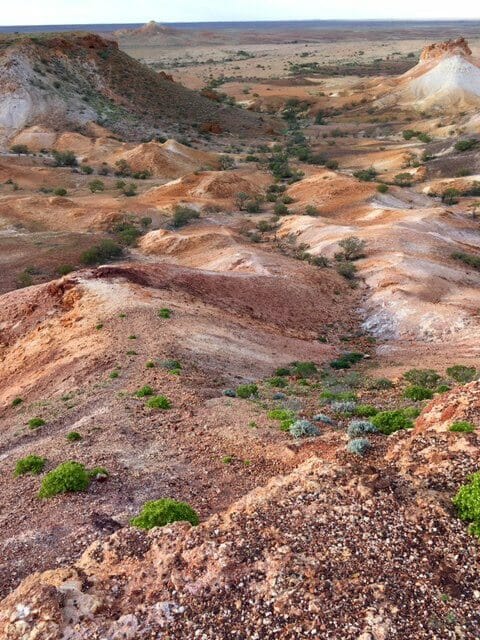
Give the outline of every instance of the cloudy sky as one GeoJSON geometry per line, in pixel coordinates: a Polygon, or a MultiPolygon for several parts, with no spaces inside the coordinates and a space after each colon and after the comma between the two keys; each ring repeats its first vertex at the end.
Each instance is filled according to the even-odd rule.
{"type": "Polygon", "coordinates": [[[233,3],[222,0],[177,0],[171,1],[143,0],[19,0],[15,2],[5,0],[0,13],[0,25],[68,24],[109,23],[141,23],[152,19],[162,22],[261,20],[328,19],[396,19],[415,18],[419,19],[460,18],[479,19],[480,15],[479,5],[471,0],[440,0],[432,1],[405,0],[393,2],[385,0],[241,0],[233,3]]]}

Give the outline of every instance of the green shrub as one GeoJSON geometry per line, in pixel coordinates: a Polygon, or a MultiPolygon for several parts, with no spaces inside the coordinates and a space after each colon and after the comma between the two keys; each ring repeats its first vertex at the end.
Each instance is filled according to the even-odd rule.
{"type": "Polygon", "coordinates": [[[114,370],[109,374],[109,378],[112,379],[117,379],[119,376],[119,372],[118,370],[114,370]]]}
{"type": "Polygon", "coordinates": [[[388,192],[389,190],[389,188],[387,184],[381,183],[382,184],[378,184],[377,189],[378,192],[383,194],[388,192]]]}
{"type": "Polygon", "coordinates": [[[175,228],[179,228],[186,225],[191,221],[200,217],[200,213],[196,210],[190,207],[185,206],[177,205],[174,209],[172,220],[172,226],[175,228]]]}
{"type": "Polygon", "coordinates": [[[390,410],[377,413],[371,420],[372,423],[382,434],[389,435],[399,430],[412,428],[414,423],[406,416],[403,410],[390,410]]]}
{"type": "Polygon", "coordinates": [[[450,391],[451,387],[449,385],[445,384],[440,384],[435,390],[436,393],[440,393],[441,394],[450,391]]]}
{"type": "Polygon", "coordinates": [[[364,357],[363,354],[355,352],[348,352],[343,354],[337,359],[330,362],[330,367],[337,370],[342,369],[347,369],[358,362],[364,357]]]}
{"type": "Polygon", "coordinates": [[[19,406],[19,405],[23,403],[23,399],[19,397],[17,397],[13,399],[12,403],[11,403],[13,407],[19,406]]]}
{"type": "Polygon", "coordinates": [[[77,160],[74,153],[71,151],[60,151],[54,150],[52,153],[56,166],[77,166],[77,160]]]}
{"type": "Polygon", "coordinates": [[[347,430],[347,436],[350,438],[356,438],[364,435],[368,433],[377,433],[378,431],[376,427],[370,421],[362,420],[352,420],[349,424],[347,430]]]}
{"type": "Polygon", "coordinates": [[[88,487],[90,483],[90,478],[83,464],[72,461],[68,461],[61,464],[47,474],[43,479],[39,493],[39,498],[48,498],[61,493],[85,491],[88,487]]]}
{"type": "Polygon", "coordinates": [[[464,384],[473,381],[477,376],[477,372],[475,367],[471,367],[463,365],[455,365],[446,369],[446,371],[448,376],[460,384],[464,384]]]}
{"type": "Polygon", "coordinates": [[[255,384],[244,384],[238,386],[236,390],[237,397],[245,399],[258,396],[258,386],[255,384]]]}
{"type": "Polygon", "coordinates": [[[354,392],[350,391],[334,392],[330,390],[321,391],[320,398],[323,404],[327,404],[336,401],[357,401],[357,396],[354,392]]]}
{"type": "Polygon", "coordinates": [[[171,408],[171,401],[167,397],[162,395],[157,395],[159,396],[154,396],[147,401],[146,406],[150,408],[155,409],[167,410],[171,408]]]}
{"type": "Polygon", "coordinates": [[[68,442],[76,442],[82,440],[82,436],[78,432],[74,431],[72,431],[67,434],[66,438],[68,442]]]}
{"type": "Polygon", "coordinates": [[[343,276],[346,280],[354,280],[357,270],[356,266],[351,262],[345,261],[341,261],[337,263],[336,269],[339,275],[343,276]]]}
{"type": "Polygon", "coordinates": [[[89,188],[92,193],[101,192],[103,192],[105,188],[104,182],[98,179],[94,179],[96,180],[92,180],[89,184],[89,188]]]}
{"type": "Polygon", "coordinates": [[[431,390],[421,386],[415,385],[407,387],[404,391],[404,397],[416,401],[421,401],[426,399],[430,399],[433,397],[433,393],[431,390]]]}
{"type": "Polygon", "coordinates": [[[92,247],[84,252],[82,254],[80,258],[81,262],[86,265],[94,265],[113,260],[122,256],[123,254],[123,248],[112,240],[106,239],[97,245],[92,247]]]}
{"type": "Polygon", "coordinates": [[[75,267],[72,265],[67,264],[63,264],[58,267],[57,270],[58,275],[63,276],[64,276],[73,271],[74,271],[75,267]]]}
{"type": "Polygon", "coordinates": [[[288,383],[287,382],[283,377],[279,376],[274,376],[274,377],[267,379],[266,382],[269,386],[279,388],[284,388],[286,387],[288,383]]]}
{"type": "Polygon", "coordinates": [[[470,150],[477,146],[478,142],[477,140],[473,139],[468,139],[464,140],[458,140],[455,144],[455,150],[462,152],[470,150]]]}
{"type": "Polygon", "coordinates": [[[476,269],[480,269],[480,256],[475,255],[460,251],[457,251],[450,254],[453,259],[459,260],[468,265],[476,269]]]}
{"type": "Polygon", "coordinates": [[[366,404],[361,404],[356,407],[356,411],[355,412],[357,416],[362,417],[371,417],[375,415],[380,411],[374,407],[374,406],[366,404]]]}
{"type": "Polygon", "coordinates": [[[158,311],[158,316],[165,319],[169,319],[171,317],[172,313],[172,311],[168,308],[163,308],[158,311]]]}
{"type": "Polygon", "coordinates": [[[67,190],[64,188],[56,188],[53,190],[53,194],[56,196],[62,197],[67,195],[67,190]]]}
{"type": "Polygon", "coordinates": [[[14,144],[10,149],[11,153],[13,153],[19,155],[23,154],[24,155],[29,153],[29,149],[27,145],[23,144],[14,144]]]}
{"type": "Polygon", "coordinates": [[[46,424],[44,420],[42,418],[38,417],[33,417],[35,418],[30,419],[28,423],[30,429],[35,429],[40,427],[46,424]]]}
{"type": "Polygon", "coordinates": [[[81,172],[87,175],[91,175],[93,173],[93,169],[91,166],[87,165],[81,165],[80,170],[81,168],[81,172]]]}
{"type": "Polygon", "coordinates": [[[155,368],[155,364],[154,361],[150,360],[148,361],[147,361],[145,366],[147,367],[145,368],[155,368]]]}
{"type": "Polygon", "coordinates": [[[451,424],[448,431],[454,432],[465,433],[469,433],[474,432],[476,427],[471,422],[465,421],[456,421],[451,424]]]}
{"type": "Polygon", "coordinates": [[[415,419],[420,415],[421,411],[421,409],[417,407],[411,406],[402,409],[403,412],[405,417],[409,419],[415,419]]]}
{"type": "Polygon", "coordinates": [[[281,420],[279,421],[291,419],[295,418],[295,414],[292,410],[286,409],[282,409],[278,408],[270,410],[267,414],[267,417],[272,420],[281,420]]]}
{"type": "Polygon", "coordinates": [[[161,527],[177,521],[186,521],[195,526],[199,524],[199,519],[198,515],[188,504],[168,498],[158,500],[149,501],[144,504],[138,516],[131,519],[131,524],[136,527],[147,530],[156,527],[161,527]]]}
{"type": "Polygon", "coordinates": [[[292,373],[296,376],[302,378],[306,378],[315,375],[318,371],[317,365],[311,361],[306,361],[304,362],[296,362],[292,363],[292,373]]]}
{"type": "Polygon", "coordinates": [[[363,240],[362,240],[355,236],[350,236],[339,241],[338,245],[342,248],[342,252],[335,254],[335,258],[340,261],[353,261],[364,257],[364,250],[367,243],[363,240]]]}
{"type": "Polygon", "coordinates": [[[275,376],[290,376],[291,374],[291,372],[289,368],[285,367],[280,367],[276,369],[274,373],[275,376]]]}
{"type": "Polygon", "coordinates": [[[356,171],[353,175],[359,180],[369,182],[373,181],[377,177],[378,173],[373,167],[369,167],[371,168],[356,171]]]}
{"type": "Polygon", "coordinates": [[[139,398],[153,395],[154,391],[151,386],[145,385],[135,392],[135,396],[139,397],[139,398]]]}
{"type": "Polygon", "coordinates": [[[32,454],[18,460],[15,466],[14,476],[20,476],[30,474],[38,475],[42,472],[46,463],[45,458],[32,454]]]}
{"type": "Polygon", "coordinates": [[[480,538],[480,472],[477,472],[468,478],[469,482],[461,487],[453,499],[453,503],[457,509],[459,517],[463,520],[471,523],[469,531],[480,538]]]}
{"type": "Polygon", "coordinates": [[[393,388],[394,384],[390,379],[386,378],[378,378],[369,380],[367,384],[367,388],[371,390],[385,390],[393,388]]]}
{"type": "Polygon", "coordinates": [[[404,373],[403,377],[412,385],[416,386],[425,387],[429,389],[434,389],[437,385],[441,377],[437,372],[431,369],[412,369],[404,373]]]}

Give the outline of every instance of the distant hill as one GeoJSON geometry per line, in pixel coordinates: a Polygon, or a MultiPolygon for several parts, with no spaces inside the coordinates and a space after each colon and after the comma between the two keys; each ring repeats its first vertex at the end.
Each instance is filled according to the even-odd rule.
{"type": "Polygon", "coordinates": [[[173,135],[188,129],[200,128],[206,131],[256,134],[266,130],[268,125],[261,116],[213,101],[172,81],[167,75],[156,72],[119,50],[116,41],[85,33],[23,35],[0,37],[0,139],[7,140],[26,126],[42,124],[58,129],[80,127],[92,121],[107,127],[128,139],[138,139],[154,133],[173,135]]]}

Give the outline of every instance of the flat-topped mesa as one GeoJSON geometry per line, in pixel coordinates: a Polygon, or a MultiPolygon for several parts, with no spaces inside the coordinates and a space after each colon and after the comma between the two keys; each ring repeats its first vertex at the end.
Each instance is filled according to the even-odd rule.
{"type": "Polygon", "coordinates": [[[472,52],[465,38],[459,37],[458,39],[435,43],[426,46],[423,50],[420,57],[420,61],[423,62],[439,59],[447,56],[458,55],[466,57],[471,57],[472,52]]]}

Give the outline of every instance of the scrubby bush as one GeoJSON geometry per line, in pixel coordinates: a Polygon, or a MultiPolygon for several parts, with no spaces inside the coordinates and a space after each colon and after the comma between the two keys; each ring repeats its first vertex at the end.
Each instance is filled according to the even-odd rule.
{"type": "Polygon", "coordinates": [[[403,410],[386,410],[378,413],[372,417],[371,422],[379,431],[385,435],[389,435],[399,430],[412,428],[413,426],[412,420],[406,416],[403,410]]]}
{"type": "Polygon", "coordinates": [[[473,381],[478,375],[475,367],[471,367],[463,365],[455,365],[446,369],[446,371],[448,376],[460,384],[464,384],[473,381]]]}
{"type": "Polygon", "coordinates": [[[60,151],[54,150],[52,153],[56,166],[77,166],[77,160],[74,153],[71,151],[60,151]]]}
{"type": "Polygon", "coordinates": [[[40,474],[43,470],[46,463],[45,458],[32,454],[18,460],[15,466],[15,470],[14,472],[15,476],[20,476],[28,474],[32,474],[36,475],[40,474]]]}
{"type": "Polygon", "coordinates": [[[478,141],[475,139],[467,139],[463,140],[458,140],[455,144],[455,150],[462,152],[467,151],[472,149],[478,145],[478,141]]]}
{"type": "Polygon", "coordinates": [[[334,422],[329,416],[325,414],[319,413],[320,414],[315,414],[312,419],[315,422],[321,422],[325,424],[332,425],[334,422]]]}
{"type": "Polygon", "coordinates": [[[68,264],[64,264],[57,267],[57,271],[58,275],[63,276],[64,276],[73,271],[74,271],[75,267],[72,265],[68,264]]]}
{"type": "Polygon", "coordinates": [[[377,433],[378,431],[376,427],[370,421],[362,420],[352,420],[349,424],[347,430],[347,434],[349,438],[354,438],[359,437],[368,433],[377,433]]]}
{"type": "Polygon", "coordinates": [[[447,188],[443,193],[441,197],[442,202],[449,206],[451,206],[458,203],[461,193],[458,189],[454,188],[447,188]]]}
{"type": "Polygon", "coordinates": [[[68,442],[76,442],[82,440],[82,438],[81,434],[75,431],[72,431],[67,434],[66,438],[68,442]]]}
{"type": "Polygon", "coordinates": [[[80,170],[81,168],[81,172],[87,175],[91,175],[93,173],[93,169],[91,166],[87,165],[81,165],[80,170]]]}
{"type": "Polygon", "coordinates": [[[157,313],[159,317],[166,319],[168,319],[171,317],[172,313],[172,311],[168,308],[161,308],[157,313]]]}
{"type": "Polygon", "coordinates": [[[372,167],[369,168],[356,171],[353,175],[359,180],[362,181],[369,182],[374,181],[378,174],[378,172],[372,167]]]}
{"type": "Polygon", "coordinates": [[[145,385],[139,389],[135,392],[135,396],[139,397],[140,398],[149,396],[153,395],[154,391],[152,387],[147,385],[145,385]]]}
{"type": "Polygon", "coordinates": [[[356,409],[356,402],[352,401],[335,401],[330,404],[331,408],[334,412],[349,415],[354,414],[356,409]]]}
{"type": "Polygon", "coordinates": [[[403,377],[412,385],[416,386],[425,387],[429,389],[434,389],[438,383],[441,377],[437,372],[431,369],[412,369],[404,373],[403,377]]]}
{"type": "Polygon", "coordinates": [[[407,387],[404,391],[404,397],[416,401],[421,401],[426,399],[430,399],[434,396],[432,390],[426,388],[421,386],[415,385],[407,387]]]}
{"type": "Polygon", "coordinates": [[[465,433],[470,433],[475,431],[475,426],[471,422],[465,421],[456,421],[451,424],[448,430],[452,432],[465,433]]]}
{"type": "Polygon", "coordinates": [[[355,236],[350,236],[343,239],[338,243],[343,251],[335,254],[335,258],[340,261],[353,261],[362,258],[364,255],[363,251],[364,251],[366,245],[365,241],[355,236]]]}
{"type": "Polygon", "coordinates": [[[361,456],[365,455],[370,449],[371,445],[370,441],[366,438],[354,438],[347,443],[346,448],[348,453],[350,453],[361,456]]]}
{"type": "Polygon", "coordinates": [[[14,407],[18,406],[23,403],[23,399],[19,397],[17,397],[13,399],[11,404],[12,404],[13,408],[14,407]]]}
{"type": "Polygon", "coordinates": [[[356,352],[348,352],[343,354],[337,359],[330,362],[330,367],[337,370],[344,369],[349,369],[353,365],[360,361],[364,357],[363,354],[356,352]]]}
{"type": "Polygon", "coordinates": [[[186,225],[191,221],[200,217],[200,213],[196,210],[190,207],[185,206],[177,205],[174,209],[172,220],[172,226],[175,228],[179,228],[186,225]]]}
{"type": "Polygon", "coordinates": [[[252,397],[256,397],[258,394],[258,386],[252,383],[250,384],[243,384],[238,386],[236,390],[236,395],[240,398],[247,399],[252,397]]]}
{"type": "Polygon", "coordinates": [[[83,464],[72,461],[68,461],[61,464],[47,474],[43,479],[39,493],[39,498],[48,498],[61,493],[84,491],[88,488],[90,482],[90,478],[83,464]]]}
{"type": "Polygon", "coordinates": [[[336,269],[339,275],[343,276],[346,280],[354,280],[357,270],[356,266],[351,262],[345,261],[341,261],[337,263],[336,269]]]}
{"type": "Polygon", "coordinates": [[[113,260],[122,256],[123,254],[123,249],[120,245],[109,239],[106,239],[82,253],[80,259],[83,264],[88,265],[94,265],[113,260]]]}
{"type": "Polygon", "coordinates": [[[317,365],[313,361],[308,361],[302,362],[300,361],[292,363],[292,373],[296,376],[302,378],[307,378],[316,374],[318,371],[317,365]]]}
{"type": "Polygon", "coordinates": [[[457,509],[459,517],[463,520],[471,523],[469,529],[470,533],[480,537],[480,472],[477,472],[468,478],[469,482],[461,487],[453,499],[453,503],[457,509]]]}
{"type": "Polygon", "coordinates": [[[388,192],[389,190],[389,188],[387,184],[381,183],[382,184],[378,184],[377,189],[378,192],[383,194],[388,192]]]}
{"type": "Polygon", "coordinates": [[[104,192],[105,187],[104,182],[99,179],[94,179],[96,180],[92,180],[89,184],[89,188],[92,193],[100,192],[104,192]]]}
{"type": "Polygon", "coordinates": [[[394,178],[394,181],[396,185],[404,187],[408,187],[412,185],[413,179],[413,177],[411,173],[407,172],[401,172],[403,173],[396,174],[394,178]]]}
{"type": "Polygon", "coordinates": [[[402,409],[404,416],[409,419],[415,419],[420,415],[421,411],[421,409],[417,407],[413,406],[409,406],[402,409]]]}
{"type": "Polygon", "coordinates": [[[285,367],[280,367],[276,369],[274,373],[275,376],[287,376],[291,375],[291,372],[289,368],[285,367]]]}
{"type": "Polygon", "coordinates": [[[356,411],[356,415],[360,417],[371,417],[377,414],[379,411],[377,408],[371,405],[365,404],[361,404],[357,406],[356,411]]]}
{"type": "Polygon", "coordinates": [[[283,377],[279,376],[274,376],[274,377],[267,379],[266,382],[269,386],[279,388],[283,388],[287,386],[288,384],[286,380],[283,377]]]}
{"type": "Polygon", "coordinates": [[[375,379],[372,379],[367,382],[367,388],[371,390],[385,390],[393,388],[394,385],[392,381],[387,378],[379,378],[375,379]]]}
{"type": "Polygon", "coordinates": [[[318,427],[307,420],[297,420],[292,424],[290,425],[289,430],[290,433],[294,438],[309,437],[317,436],[321,433],[318,427]]]}
{"type": "Polygon", "coordinates": [[[61,188],[55,188],[53,191],[54,196],[63,197],[67,195],[67,190],[64,188],[59,187],[61,188]]]}
{"type": "Polygon", "coordinates": [[[19,155],[24,155],[29,153],[29,149],[27,145],[23,144],[15,144],[10,148],[10,152],[19,155]]]}
{"type": "Polygon", "coordinates": [[[453,259],[459,260],[471,267],[476,269],[480,269],[480,257],[473,254],[469,254],[465,252],[461,251],[457,251],[450,254],[453,259]]]}
{"type": "Polygon", "coordinates": [[[350,391],[346,391],[336,392],[329,390],[323,390],[320,395],[320,399],[322,403],[327,404],[331,403],[335,401],[357,401],[357,396],[354,392],[350,391]]]}
{"type": "Polygon", "coordinates": [[[35,429],[40,427],[46,424],[44,420],[42,418],[38,417],[33,417],[35,418],[30,419],[28,423],[30,429],[35,429]]]}
{"type": "Polygon", "coordinates": [[[195,526],[199,524],[199,518],[197,513],[187,503],[181,502],[168,498],[158,500],[149,501],[144,504],[138,516],[131,519],[131,524],[136,527],[147,530],[157,527],[161,527],[177,521],[184,521],[189,522],[195,526]]]}
{"type": "Polygon", "coordinates": [[[148,400],[146,404],[148,408],[156,409],[167,410],[171,408],[171,401],[167,397],[162,395],[157,395],[159,396],[154,396],[148,400]]]}

